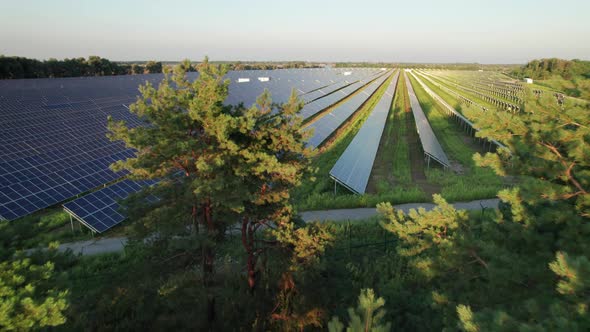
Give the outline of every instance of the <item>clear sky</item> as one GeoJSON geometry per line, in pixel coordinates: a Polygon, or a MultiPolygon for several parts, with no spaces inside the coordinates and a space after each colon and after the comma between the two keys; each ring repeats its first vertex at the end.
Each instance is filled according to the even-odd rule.
{"type": "Polygon", "coordinates": [[[275,1],[265,0],[185,0],[0,0],[0,54],[15,55],[44,59],[97,55],[114,60],[180,60],[186,58],[199,61],[206,54],[213,60],[289,60],[336,61],[436,62],[523,63],[533,58],[552,57],[590,59],[590,0],[405,0],[354,0],[327,1],[321,0],[275,1]]]}

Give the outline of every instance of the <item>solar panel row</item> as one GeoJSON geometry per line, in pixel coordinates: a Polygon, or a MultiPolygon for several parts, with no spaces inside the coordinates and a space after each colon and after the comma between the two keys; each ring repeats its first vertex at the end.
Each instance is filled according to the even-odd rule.
{"type": "MultiPolygon", "coordinates": [[[[443,106],[447,113],[453,116],[458,119],[466,125],[476,131],[479,131],[479,129],[475,127],[474,123],[473,123],[457,111],[437,94],[433,91],[416,75],[412,72],[411,74],[422,87],[429,95],[443,106]]],[[[503,144],[495,140],[489,141],[494,144],[500,148],[507,148],[503,144]]]]}
{"type": "Polygon", "coordinates": [[[307,93],[314,93],[320,89],[329,87],[339,82],[346,81],[351,79],[358,80],[377,71],[374,69],[356,69],[352,71],[348,70],[351,74],[346,76],[342,74],[347,71],[343,69],[326,70],[328,69],[305,69],[307,70],[273,71],[255,71],[231,72],[231,78],[232,83],[229,88],[229,95],[225,103],[235,105],[241,103],[248,107],[256,102],[256,98],[266,89],[271,93],[273,102],[278,103],[283,103],[287,101],[294,89],[305,101],[309,100],[305,97],[307,93]],[[268,80],[260,80],[260,78],[268,78],[268,80]],[[244,82],[239,83],[240,79],[244,82]]]}
{"type": "Polygon", "coordinates": [[[359,131],[332,168],[329,173],[333,179],[355,193],[360,194],[365,193],[374,162],[385,125],[391,107],[397,84],[399,75],[399,70],[394,76],[385,92],[359,131]]]}
{"type": "MultiPolygon", "coordinates": [[[[164,77],[160,73],[145,75],[48,79],[0,80],[0,164],[0,220],[12,220],[101,186],[124,176],[125,172],[112,172],[108,167],[113,162],[133,156],[133,150],[127,149],[121,142],[111,142],[106,137],[107,116],[117,120],[125,120],[130,127],[143,125],[142,121],[128,110],[128,106],[136,100],[138,85],[149,82],[155,85],[164,77]]],[[[277,92],[278,96],[272,100],[286,99],[292,88],[307,90],[323,88],[343,80],[345,69],[307,69],[294,70],[230,72],[227,77],[233,82],[242,76],[251,77],[254,84],[232,83],[229,88],[238,96],[235,100],[253,100],[267,86],[272,93],[277,92]],[[257,78],[265,75],[271,78],[266,86],[257,78]]],[[[350,70],[355,76],[364,77],[376,70],[350,70]]],[[[188,79],[195,79],[198,73],[188,73],[188,79]]]]}
{"type": "Polygon", "coordinates": [[[321,89],[326,91],[324,97],[315,100],[305,105],[301,112],[301,116],[305,119],[310,118],[319,113],[327,108],[336,104],[350,95],[364,87],[368,83],[384,73],[378,72],[351,84],[345,84],[342,82],[329,87],[330,89],[321,89]]]}
{"type": "Polygon", "coordinates": [[[115,180],[126,174],[126,172],[113,172],[108,167],[112,162],[134,156],[128,152],[120,152],[112,156],[109,156],[83,163],[51,174],[28,178],[23,181],[2,188],[0,194],[0,215],[3,219],[12,220],[52,205],[115,180]]]}
{"type": "Polygon", "coordinates": [[[362,90],[334,108],[327,114],[326,114],[306,127],[306,129],[314,129],[313,135],[307,143],[308,146],[317,147],[319,146],[337,129],[365,103],[383,83],[390,75],[388,71],[387,73],[379,77],[362,90]]]}
{"type": "Polygon", "coordinates": [[[79,221],[95,232],[101,233],[111,228],[120,223],[125,219],[125,215],[118,201],[127,198],[130,194],[138,192],[143,188],[154,184],[158,181],[153,180],[137,181],[127,180],[123,180],[103,189],[94,192],[72,201],[64,204],[64,210],[79,221]]]}
{"type": "MultiPolygon", "coordinates": [[[[381,74],[381,71],[372,71],[374,72],[363,73],[355,72],[343,77],[346,78],[328,86],[317,89],[302,95],[301,98],[308,104],[314,101],[327,96],[344,88],[346,88],[350,85],[361,81],[365,82],[365,84],[373,78],[381,74]]],[[[357,90],[358,88],[362,87],[362,84],[356,84],[357,89],[352,88],[347,90],[352,92],[357,90]]],[[[341,96],[347,96],[346,91],[339,91],[344,92],[339,95],[341,96]]]]}
{"type": "Polygon", "coordinates": [[[410,81],[409,75],[405,75],[405,80],[410,100],[411,107],[415,122],[417,131],[424,151],[428,157],[433,159],[445,167],[450,167],[450,163],[447,156],[435,135],[420,105],[410,81]]]}

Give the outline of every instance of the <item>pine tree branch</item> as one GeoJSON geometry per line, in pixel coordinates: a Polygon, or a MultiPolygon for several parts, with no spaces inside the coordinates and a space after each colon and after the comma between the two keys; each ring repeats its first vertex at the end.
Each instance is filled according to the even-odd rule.
{"type": "MultiPolygon", "coordinates": [[[[548,143],[540,142],[541,145],[546,147],[554,154],[559,158],[559,160],[563,167],[566,167],[565,175],[569,180],[583,195],[588,193],[577,180],[572,173],[573,168],[576,164],[576,162],[572,162],[572,163],[568,165],[563,156],[556,147],[552,144],[548,143]]],[[[579,195],[575,194],[571,197],[579,195]]]]}
{"type": "Polygon", "coordinates": [[[488,264],[476,254],[475,250],[471,249],[470,252],[471,257],[472,257],[479,263],[488,270],[489,270],[488,264]]]}

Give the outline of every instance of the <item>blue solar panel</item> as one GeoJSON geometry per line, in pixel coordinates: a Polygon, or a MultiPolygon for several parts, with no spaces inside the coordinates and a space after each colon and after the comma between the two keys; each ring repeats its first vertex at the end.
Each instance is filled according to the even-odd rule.
{"type": "Polygon", "coordinates": [[[420,105],[413,88],[409,79],[409,75],[405,75],[405,80],[410,100],[411,107],[420,141],[423,148],[424,152],[428,157],[433,159],[445,167],[450,167],[450,163],[447,156],[435,135],[420,105]]]}
{"type": "Polygon", "coordinates": [[[387,89],[357,134],[337,161],[329,173],[331,177],[348,188],[355,193],[362,194],[365,192],[379,145],[395,92],[399,75],[399,70],[390,83],[387,89]]]}
{"type": "Polygon", "coordinates": [[[266,89],[270,92],[275,103],[282,103],[287,102],[293,89],[297,92],[305,102],[311,101],[307,96],[308,92],[318,98],[338,87],[342,82],[355,81],[361,78],[372,75],[379,71],[374,69],[291,69],[289,70],[259,71],[241,71],[229,72],[228,77],[232,83],[229,88],[229,95],[225,103],[234,105],[242,103],[246,106],[250,106],[256,102],[256,98],[266,89]],[[270,79],[267,81],[259,81],[262,77],[270,79]],[[328,92],[316,92],[321,89],[328,92]],[[241,79],[247,81],[239,83],[241,79]],[[345,76],[344,73],[351,73],[345,76]]]}
{"type": "MultiPolygon", "coordinates": [[[[107,117],[126,121],[128,126],[140,126],[145,124],[127,109],[139,95],[138,86],[147,82],[157,85],[163,77],[162,73],[124,76],[40,79],[0,80],[0,220],[13,220],[117,180],[126,175],[126,172],[113,172],[108,168],[113,162],[131,157],[135,154],[120,142],[111,142],[106,137],[107,117]]],[[[377,69],[340,69],[318,69],[229,72],[226,77],[231,80],[230,94],[226,103],[253,103],[258,95],[265,89],[270,90],[274,102],[285,102],[294,88],[302,95],[323,89],[329,92],[343,81],[373,75],[377,69]],[[251,78],[249,83],[236,83],[240,77],[251,78]],[[268,77],[268,81],[258,79],[268,77]]],[[[198,73],[187,73],[188,79],[196,79],[198,73]]]]}
{"type": "Polygon", "coordinates": [[[389,76],[389,71],[375,80],[366,87],[356,94],[334,108],[328,113],[323,116],[306,127],[306,130],[313,128],[314,129],[314,133],[307,143],[308,146],[317,147],[319,146],[331,135],[367,101],[389,76]]]}
{"type": "Polygon", "coordinates": [[[155,184],[155,180],[134,181],[130,180],[123,180],[110,186],[64,204],[65,211],[89,228],[95,232],[101,233],[113,227],[122,222],[125,218],[125,214],[121,209],[118,201],[127,198],[130,194],[138,192],[145,186],[149,186],[155,184]]]}
{"type": "Polygon", "coordinates": [[[312,117],[331,106],[336,104],[347,97],[351,94],[363,88],[366,84],[382,74],[382,72],[377,72],[365,77],[362,79],[350,84],[347,81],[338,83],[328,89],[321,89],[325,90],[325,94],[322,96],[305,105],[301,112],[301,115],[305,120],[312,117]]]}

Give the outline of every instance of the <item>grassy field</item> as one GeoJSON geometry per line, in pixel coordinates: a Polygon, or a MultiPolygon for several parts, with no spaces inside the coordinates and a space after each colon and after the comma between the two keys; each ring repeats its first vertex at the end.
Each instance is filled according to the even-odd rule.
{"type": "Polygon", "coordinates": [[[541,89],[545,90],[561,92],[569,96],[583,99],[590,100],[590,79],[582,77],[576,77],[570,80],[567,80],[559,76],[555,76],[545,80],[534,80],[534,86],[541,89]]]}
{"type": "MultiPolygon", "coordinates": [[[[437,77],[435,78],[429,77],[438,83],[443,85],[453,90],[463,96],[491,110],[494,110],[498,107],[480,98],[474,93],[456,88],[454,84],[450,84],[447,80],[437,77]]],[[[449,100],[439,93],[442,89],[435,87],[437,89],[433,89],[437,94],[450,103],[449,100]]],[[[423,80],[431,88],[435,85],[430,84],[427,80],[423,80]]],[[[451,96],[447,93],[444,93],[448,96],[451,96]]],[[[455,104],[451,103],[452,106],[455,106],[455,104]]],[[[453,99],[450,100],[456,99],[452,97],[453,99]]]]}
{"type": "Polygon", "coordinates": [[[425,78],[425,76],[415,73],[415,74],[419,76],[422,82],[428,86],[432,91],[442,98],[459,112],[462,113],[462,109],[467,106],[464,102],[462,102],[457,98],[433,83],[429,80],[425,78]]]}
{"type": "Polygon", "coordinates": [[[479,199],[484,198],[494,197],[498,191],[504,187],[502,179],[491,170],[477,167],[473,160],[473,155],[477,150],[481,151],[480,146],[455,122],[451,118],[447,117],[440,104],[436,103],[425,91],[412,76],[409,76],[421,106],[427,117],[440,143],[454,166],[454,171],[445,171],[439,168],[432,167],[426,170],[426,174],[429,181],[438,184],[442,187],[441,193],[443,197],[450,201],[479,199]]]}

